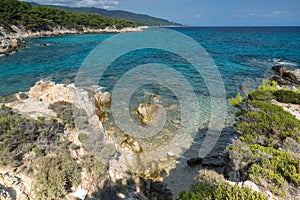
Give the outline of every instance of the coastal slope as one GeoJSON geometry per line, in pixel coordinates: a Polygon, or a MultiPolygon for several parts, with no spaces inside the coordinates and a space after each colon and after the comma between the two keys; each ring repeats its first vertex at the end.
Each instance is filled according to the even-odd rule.
{"type": "Polygon", "coordinates": [[[112,32],[135,31],[139,30],[136,23],[130,21],[105,17],[98,14],[87,14],[83,13],[77,14],[72,12],[59,9],[42,6],[33,5],[27,2],[21,2],[17,0],[4,0],[0,2],[0,54],[6,54],[16,50],[22,42],[22,38],[37,36],[81,33],[100,32],[112,32]]]}

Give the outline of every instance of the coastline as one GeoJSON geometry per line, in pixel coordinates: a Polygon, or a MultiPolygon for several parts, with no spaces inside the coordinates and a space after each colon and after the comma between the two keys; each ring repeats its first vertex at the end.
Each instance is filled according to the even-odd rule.
{"type": "Polygon", "coordinates": [[[9,32],[8,33],[7,29],[0,25],[0,55],[4,55],[8,56],[10,54],[14,52],[17,52],[19,48],[24,48],[23,44],[25,43],[24,39],[26,38],[43,37],[52,36],[56,36],[72,34],[78,34],[101,33],[115,33],[138,32],[142,32],[144,28],[149,28],[146,26],[130,27],[126,27],[122,29],[118,29],[114,27],[107,27],[104,29],[99,29],[85,28],[81,31],[74,29],[58,28],[54,28],[50,31],[41,31],[35,32],[27,31],[23,30],[16,26],[12,26],[9,28],[13,31],[9,32]]]}

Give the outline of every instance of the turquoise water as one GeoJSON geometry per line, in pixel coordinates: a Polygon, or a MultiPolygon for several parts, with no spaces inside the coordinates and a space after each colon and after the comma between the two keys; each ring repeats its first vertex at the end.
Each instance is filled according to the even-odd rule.
{"type": "MultiPolygon", "coordinates": [[[[300,63],[300,27],[243,27],[186,27],[172,29],[185,34],[198,42],[204,47],[216,63],[225,84],[227,97],[231,97],[235,95],[243,85],[250,89],[254,88],[261,82],[261,78],[270,76],[272,66],[278,64],[280,59],[283,59],[286,65],[297,68],[300,63]]],[[[46,37],[42,38],[26,39],[26,47],[9,56],[0,56],[0,96],[28,90],[34,83],[42,78],[48,78],[56,82],[62,82],[67,83],[72,82],[81,64],[90,51],[106,39],[115,34],[88,34],[84,35],[68,35],[57,37],[46,37]],[[39,46],[40,43],[47,43],[49,46],[43,47],[39,46]]],[[[99,84],[111,91],[114,84],[122,74],[137,65],[143,63],[151,63],[163,60],[178,69],[186,69],[181,71],[186,77],[190,77],[192,83],[194,79],[201,80],[193,83],[196,93],[206,94],[207,90],[201,77],[195,77],[195,71],[191,70],[186,70],[187,64],[176,55],[157,50],[149,49],[144,49],[136,52],[132,52],[119,58],[111,67],[110,71],[106,72],[104,77],[99,84]]]]}

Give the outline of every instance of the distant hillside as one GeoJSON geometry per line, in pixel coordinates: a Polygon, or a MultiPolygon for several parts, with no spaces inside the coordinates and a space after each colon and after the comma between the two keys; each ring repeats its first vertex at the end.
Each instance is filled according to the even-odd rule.
{"type": "Polygon", "coordinates": [[[130,21],[105,17],[98,14],[91,14],[81,13],[79,14],[64,10],[45,6],[33,5],[27,2],[23,2],[16,0],[0,0],[0,25],[7,27],[15,25],[21,28],[22,27],[26,30],[30,30],[34,32],[39,31],[50,31],[56,28],[63,28],[81,30],[84,28],[103,29],[109,27],[114,27],[118,29],[121,29],[125,27],[134,27],[138,25],[130,21]]]}
{"type": "Polygon", "coordinates": [[[50,7],[57,8],[77,13],[78,13],[99,14],[106,17],[110,17],[112,18],[129,20],[136,23],[140,25],[153,26],[165,26],[180,25],[180,24],[172,22],[169,21],[164,19],[158,18],[143,14],[138,14],[125,11],[117,10],[108,10],[99,8],[91,7],[71,7],[61,6],[49,5],[50,7]]]}

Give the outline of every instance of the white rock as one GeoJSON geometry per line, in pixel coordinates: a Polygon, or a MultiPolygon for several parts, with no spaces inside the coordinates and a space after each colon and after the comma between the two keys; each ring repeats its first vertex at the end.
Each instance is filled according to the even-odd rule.
{"type": "Polygon", "coordinates": [[[71,195],[81,200],[84,200],[88,192],[88,191],[81,188],[81,187],[80,185],[74,193],[71,193],[71,195]]]}
{"type": "Polygon", "coordinates": [[[174,152],[170,151],[168,153],[167,151],[167,156],[171,157],[175,157],[176,155],[174,152]]]}

